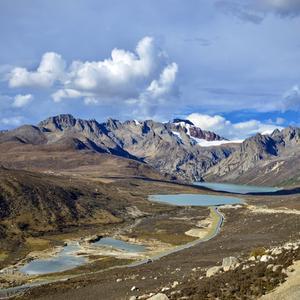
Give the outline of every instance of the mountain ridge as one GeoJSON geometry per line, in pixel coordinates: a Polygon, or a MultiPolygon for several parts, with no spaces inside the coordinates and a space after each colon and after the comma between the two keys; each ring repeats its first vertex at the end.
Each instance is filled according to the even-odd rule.
{"type": "Polygon", "coordinates": [[[290,127],[263,135],[259,133],[246,139],[241,143],[232,143],[213,132],[201,130],[188,120],[178,119],[165,123],[149,120],[142,121],[128,120],[123,122],[110,118],[105,122],[100,123],[94,119],[88,120],[76,118],[69,114],[64,114],[50,117],[40,122],[36,125],[24,125],[13,130],[0,132],[0,146],[11,142],[15,145],[29,145],[33,147],[33,151],[43,149],[55,149],[61,151],[69,150],[111,155],[145,164],[163,174],[185,181],[197,181],[204,180],[211,181],[248,182],[261,184],[271,182],[265,178],[276,172],[278,179],[275,183],[284,182],[282,176],[278,176],[277,166],[279,163],[281,172],[298,181],[297,172],[292,164],[293,159],[300,162],[300,156],[297,151],[300,146],[300,129],[296,127],[290,127]],[[257,168],[262,179],[254,174],[257,168]],[[207,147],[202,147],[202,141],[206,141],[207,147]]]}
{"type": "MultiPolygon", "coordinates": [[[[169,174],[180,179],[187,180],[201,180],[202,173],[221,159],[228,156],[234,149],[234,146],[204,148],[199,146],[196,139],[189,132],[190,127],[187,128],[181,124],[172,122],[164,123],[148,120],[139,122],[134,120],[130,120],[122,122],[110,118],[106,122],[100,123],[95,120],[88,120],[78,119],[69,114],[61,115],[50,117],[42,121],[35,126],[26,125],[25,130],[21,127],[0,135],[0,142],[16,142],[46,147],[60,146],[69,145],[76,150],[89,150],[98,153],[106,153],[138,161],[149,165],[163,174],[169,174]],[[37,136],[36,140],[33,136],[37,136]]],[[[202,131],[199,127],[198,132],[210,140],[215,139],[219,141],[223,139],[221,137],[211,132],[202,131]]]]}

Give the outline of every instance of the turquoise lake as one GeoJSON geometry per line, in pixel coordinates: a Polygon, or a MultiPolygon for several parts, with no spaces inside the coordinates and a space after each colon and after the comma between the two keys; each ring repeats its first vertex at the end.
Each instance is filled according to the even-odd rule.
{"type": "Polygon", "coordinates": [[[84,257],[77,256],[73,253],[80,249],[79,244],[69,244],[63,248],[63,250],[56,255],[50,258],[44,259],[37,259],[33,260],[20,268],[20,272],[30,275],[44,274],[60,272],[68,270],[73,268],[78,267],[86,263],[87,259],[84,257]]]}
{"type": "MultiPolygon", "coordinates": [[[[52,273],[61,272],[78,267],[87,263],[88,259],[85,257],[76,255],[75,252],[81,249],[78,243],[71,243],[64,247],[61,252],[50,258],[42,259],[36,259],[31,261],[22,267],[20,268],[20,272],[30,275],[47,274],[52,273]]],[[[129,243],[109,237],[106,237],[92,244],[95,246],[102,246],[125,251],[128,252],[142,252],[147,251],[145,247],[141,245],[133,244],[129,243]]]]}
{"type": "Polygon", "coordinates": [[[280,188],[274,187],[257,186],[245,185],[231,184],[225,183],[221,183],[201,182],[194,182],[194,185],[205,187],[211,189],[215,191],[221,191],[239,194],[258,193],[264,193],[275,192],[281,190],[280,188]]]}
{"type": "Polygon", "coordinates": [[[149,200],[151,201],[170,204],[180,206],[211,206],[231,204],[243,204],[244,202],[243,200],[236,197],[220,196],[211,195],[195,194],[176,194],[172,195],[153,195],[149,196],[149,200]]]}
{"type": "Polygon", "coordinates": [[[98,241],[92,244],[95,245],[110,247],[121,250],[129,252],[143,252],[146,250],[144,246],[130,243],[120,240],[108,237],[104,237],[106,238],[102,238],[98,241]]]}

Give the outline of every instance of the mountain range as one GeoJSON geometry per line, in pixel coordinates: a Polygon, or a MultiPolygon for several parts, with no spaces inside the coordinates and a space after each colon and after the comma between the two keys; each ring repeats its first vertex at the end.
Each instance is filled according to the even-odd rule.
{"type": "Polygon", "coordinates": [[[101,164],[108,164],[112,161],[113,170],[107,171],[107,174],[120,175],[125,164],[132,174],[154,177],[164,176],[173,179],[189,181],[198,181],[202,180],[262,184],[280,184],[293,185],[300,181],[300,175],[297,167],[300,160],[299,150],[300,142],[300,129],[295,127],[289,127],[280,131],[276,129],[271,135],[264,135],[258,134],[247,139],[240,143],[231,142],[213,132],[203,130],[187,120],[177,119],[166,123],[156,122],[152,120],[139,121],[133,120],[122,122],[110,118],[105,123],[100,123],[95,120],[85,120],[75,118],[71,115],[65,114],[48,118],[36,125],[25,125],[13,130],[0,132],[0,162],[4,167],[31,170],[41,170],[51,172],[81,169],[91,165],[101,170],[101,164]],[[119,168],[118,164],[124,166],[119,168]]]}

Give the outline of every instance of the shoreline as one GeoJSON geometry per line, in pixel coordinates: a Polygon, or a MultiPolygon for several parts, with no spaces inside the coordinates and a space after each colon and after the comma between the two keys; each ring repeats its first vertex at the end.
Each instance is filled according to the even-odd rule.
{"type": "Polygon", "coordinates": [[[0,299],[8,299],[15,296],[20,294],[29,289],[32,288],[45,285],[52,283],[65,281],[84,275],[88,275],[95,274],[119,268],[130,268],[143,265],[160,259],[166,256],[189,248],[210,240],[214,238],[220,231],[224,221],[224,216],[219,210],[217,206],[210,206],[210,212],[213,213],[213,222],[211,230],[204,238],[197,239],[193,241],[173,248],[162,252],[153,256],[148,257],[138,261],[124,265],[119,265],[99,270],[94,272],[90,272],[78,274],[71,276],[70,275],[60,279],[46,280],[37,281],[18,286],[6,288],[7,289],[0,289],[0,299]]]}

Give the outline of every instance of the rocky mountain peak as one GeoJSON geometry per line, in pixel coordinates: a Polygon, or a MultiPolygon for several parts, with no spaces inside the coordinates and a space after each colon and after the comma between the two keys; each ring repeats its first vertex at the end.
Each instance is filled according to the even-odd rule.
{"type": "Polygon", "coordinates": [[[38,127],[50,130],[50,131],[57,130],[61,130],[61,131],[66,128],[69,128],[75,126],[76,122],[76,119],[70,114],[61,114],[56,116],[50,117],[48,118],[38,124],[38,127]]]}
{"type": "Polygon", "coordinates": [[[121,124],[121,122],[120,121],[115,119],[109,118],[106,123],[107,128],[114,130],[118,128],[121,124]]]}
{"type": "Polygon", "coordinates": [[[86,132],[87,134],[96,132],[99,133],[106,129],[102,126],[95,120],[89,120],[77,119],[71,115],[69,114],[62,114],[60,115],[55,116],[45,119],[47,120],[41,121],[38,125],[38,127],[47,132],[66,131],[64,130],[71,131],[82,132],[86,132]]]}
{"type": "Polygon", "coordinates": [[[300,139],[300,128],[298,128],[290,126],[284,129],[283,129],[281,133],[282,133],[283,137],[286,141],[290,141],[292,140],[299,141],[300,139]]]}
{"type": "Polygon", "coordinates": [[[209,131],[202,130],[202,129],[198,127],[193,126],[189,128],[190,135],[195,138],[207,140],[205,141],[215,141],[226,140],[225,138],[213,132],[209,131]]]}
{"type": "Polygon", "coordinates": [[[259,133],[256,134],[256,135],[245,140],[241,145],[241,151],[247,153],[245,152],[249,152],[252,156],[257,156],[261,158],[270,155],[276,156],[278,152],[277,146],[278,148],[278,146],[276,142],[271,136],[267,135],[263,135],[259,133]]]}
{"type": "Polygon", "coordinates": [[[195,125],[189,120],[185,119],[175,118],[172,123],[176,124],[179,123],[187,124],[193,126],[195,125]]]}
{"type": "Polygon", "coordinates": [[[202,130],[202,129],[194,125],[191,121],[177,118],[177,119],[172,120],[174,121],[168,124],[171,124],[171,127],[175,127],[175,129],[179,131],[183,130],[185,133],[191,137],[208,141],[213,141],[226,140],[225,138],[211,131],[202,130]]]}

